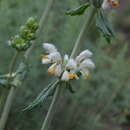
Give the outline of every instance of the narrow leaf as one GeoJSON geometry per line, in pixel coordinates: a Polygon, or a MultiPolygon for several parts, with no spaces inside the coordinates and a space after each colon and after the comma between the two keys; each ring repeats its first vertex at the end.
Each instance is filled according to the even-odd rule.
{"type": "Polygon", "coordinates": [[[52,95],[53,91],[55,91],[55,89],[57,85],[59,82],[60,81],[57,81],[54,83],[49,84],[46,88],[44,88],[41,92],[31,104],[30,102],[30,105],[24,109],[24,111],[27,110],[29,110],[37,106],[38,105],[39,105],[45,101],[48,97],[52,95]]]}
{"type": "Polygon", "coordinates": [[[82,15],[85,11],[90,5],[89,3],[86,3],[82,5],[77,8],[69,10],[70,11],[65,12],[66,15],[70,15],[73,16],[78,15],[82,15]]]}
{"type": "Polygon", "coordinates": [[[108,21],[106,16],[105,15],[102,11],[99,11],[97,14],[96,25],[98,28],[100,32],[101,32],[108,42],[110,42],[112,37],[114,37],[114,34],[112,29],[108,21]]]}

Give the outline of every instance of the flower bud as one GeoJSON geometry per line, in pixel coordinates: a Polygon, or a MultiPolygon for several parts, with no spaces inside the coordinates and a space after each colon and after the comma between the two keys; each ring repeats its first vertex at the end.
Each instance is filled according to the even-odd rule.
{"type": "Polygon", "coordinates": [[[38,25],[36,21],[33,17],[31,17],[27,20],[26,25],[32,32],[34,32],[38,29],[38,25]]]}
{"type": "Polygon", "coordinates": [[[30,41],[35,39],[35,37],[34,33],[32,33],[24,24],[22,27],[21,25],[20,32],[20,36],[24,39],[30,41]]]}
{"type": "Polygon", "coordinates": [[[15,36],[15,37],[10,43],[11,46],[19,51],[23,51],[27,49],[28,47],[29,49],[30,44],[31,43],[27,42],[18,35],[15,36]]]}

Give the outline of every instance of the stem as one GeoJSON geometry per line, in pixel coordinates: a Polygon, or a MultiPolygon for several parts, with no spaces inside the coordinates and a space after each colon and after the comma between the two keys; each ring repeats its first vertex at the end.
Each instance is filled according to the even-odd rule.
{"type": "MultiPolygon", "coordinates": [[[[44,12],[41,17],[39,24],[39,29],[37,30],[37,34],[39,34],[40,33],[42,28],[43,28],[43,26],[45,23],[47,19],[47,17],[49,13],[49,11],[52,5],[54,0],[48,0],[48,2],[44,12]]],[[[35,47],[35,43],[34,41],[32,45],[25,53],[25,58],[27,59],[28,58],[30,53],[32,52],[35,47]]]]}
{"type": "MultiPolygon", "coordinates": [[[[4,130],[6,122],[7,122],[8,116],[12,105],[13,99],[15,95],[16,88],[12,87],[11,87],[7,98],[6,101],[3,111],[2,115],[0,119],[0,130],[4,130]]],[[[48,0],[48,3],[46,8],[43,14],[42,15],[42,16],[39,23],[39,28],[37,32],[38,33],[40,33],[40,31],[42,28],[44,24],[47,19],[48,14],[52,4],[53,4],[53,0],[48,0]]],[[[18,52],[17,52],[14,57],[11,63],[10,67],[9,74],[12,75],[13,70],[16,63],[17,55],[18,57],[18,52]]],[[[32,45],[25,53],[25,58],[28,59],[30,53],[31,53],[35,46],[35,42],[34,41],[32,45]]]]}
{"type": "MultiPolygon", "coordinates": [[[[92,8],[89,15],[87,20],[83,26],[77,39],[72,52],[71,57],[73,58],[75,56],[80,44],[82,38],[85,31],[86,31],[86,26],[87,28],[90,24],[95,14],[96,10],[95,8],[92,8]]],[[[41,130],[47,130],[49,122],[50,122],[50,118],[52,114],[52,111],[55,105],[55,103],[57,99],[59,91],[59,87],[61,86],[58,86],[56,92],[55,90],[54,97],[53,98],[50,106],[46,117],[43,123],[41,130]]]]}
{"type": "Polygon", "coordinates": [[[50,106],[47,114],[42,126],[41,130],[48,130],[46,129],[50,126],[48,125],[51,120],[51,116],[53,113],[53,109],[56,103],[56,101],[58,97],[60,90],[60,86],[61,88],[60,84],[58,87],[57,85],[55,92],[50,106]]]}
{"type": "MultiPolygon", "coordinates": [[[[7,98],[5,104],[2,114],[0,120],[0,130],[3,130],[5,126],[9,113],[12,103],[13,98],[15,93],[14,94],[15,88],[13,87],[11,87],[7,98]]],[[[9,75],[10,77],[9,76],[8,81],[10,81],[10,78],[11,76],[15,67],[17,59],[19,55],[19,52],[17,51],[12,59],[11,64],[10,62],[9,75]]]]}
{"type": "Polygon", "coordinates": [[[6,122],[7,121],[10,110],[11,107],[13,102],[12,103],[15,93],[16,90],[15,89],[17,88],[11,87],[6,101],[3,112],[1,116],[0,123],[0,130],[4,130],[6,122]]]}
{"type": "Polygon", "coordinates": [[[17,50],[13,58],[12,59],[11,64],[10,62],[9,72],[9,76],[11,76],[15,67],[17,59],[19,55],[19,52],[17,50]]]}
{"type": "Polygon", "coordinates": [[[97,10],[96,8],[91,8],[89,15],[87,18],[87,19],[82,27],[82,28],[77,39],[71,54],[71,58],[75,57],[76,54],[81,42],[83,36],[86,30],[88,31],[90,26],[90,24],[91,24],[97,10]]]}

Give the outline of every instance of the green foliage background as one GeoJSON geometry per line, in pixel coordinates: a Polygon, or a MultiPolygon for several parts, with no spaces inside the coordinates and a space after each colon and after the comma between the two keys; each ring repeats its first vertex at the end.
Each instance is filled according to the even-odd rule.
{"type": "MultiPolygon", "coordinates": [[[[73,88],[75,89],[76,93],[72,95],[66,90],[63,91],[61,97],[58,102],[57,108],[51,125],[50,130],[116,130],[126,130],[130,123],[130,79],[130,66],[129,40],[130,28],[130,17],[129,15],[130,11],[129,7],[130,1],[126,1],[121,3],[121,7],[115,11],[113,11],[109,14],[109,18],[116,30],[116,39],[112,40],[112,44],[107,44],[104,38],[98,38],[99,34],[96,30],[94,24],[88,34],[86,34],[82,40],[82,50],[88,48],[94,52],[94,59],[96,66],[96,68],[91,79],[86,81],[82,80],[73,84],[73,88]],[[90,36],[89,40],[87,36],[90,36]]],[[[64,14],[67,9],[74,8],[84,1],[72,0],[60,1],[54,0],[54,2],[42,31],[36,42],[37,46],[30,56],[29,61],[31,66],[29,74],[24,84],[19,88],[11,110],[6,128],[6,130],[39,130],[45,117],[51,98],[44,104],[30,111],[23,112],[22,109],[30,103],[45,86],[53,80],[53,77],[49,76],[46,72],[47,67],[41,64],[39,56],[43,51],[41,42],[49,42],[54,43],[63,54],[70,53],[72,49],[83,23],[86,19],[85,15],[72,17],[64,15],[64,14]]],[[[0,0],[0,73],[7,73],[9,64],[14,52],[15,51],[8,46],[8,40],[18,32],[20,25],[24,23],[29,16],[35,16],[39,20],[47,4],[47,0],[0,0]]],[[[0,88],[0,96],[5,92],[7,93],[7,89],[0,88]]],[[[5,99],[0,99],[0,108],[3,107],[2,103],[5,99]]]]}

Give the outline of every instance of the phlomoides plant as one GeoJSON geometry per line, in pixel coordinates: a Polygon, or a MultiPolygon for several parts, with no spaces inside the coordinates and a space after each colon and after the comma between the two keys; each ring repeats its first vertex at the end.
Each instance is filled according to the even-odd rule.
{"type": "MultiPolygon", "coordinates": [[[[74,80],[80,80],[80,78],[84,78],[85,80],[91,77],[91,70],[93,70],[96,66],[92,60],[93,53],[90,50],[86,49],[82,51],[78,54],[78,49],[81,45],[81,40],[83,35],[86,30],[88,31],[91,27],[91,23],[96,19],[96,24],[97,28],[109,43],[111,42],[111,38],[114,37],[114,33],[107,19],[106,11],[107,13],[111,8],[119,6],[119,1],[117,0],[90,0],[86,3],[85,3],[79,7],[74,9],[69,10],[64,13],[67,15],[73,16],[78,15],[82,15],[88,10],[89,14],[86,16],[87,18],[85,22],[82,27],[78,37],[73,48],[71,55],[65,54],[63,57],[62,55],[54,45],[50,43],[43,43],[42,45],[47,54],[41,54],[42,64],[50,64],[50,66],[47,70],[48,74],[54,75],[57,79],[42,90],[41,92],[33,102],[28,106],[23,111],[31,109],[42,103],[46,102],[45,101],[48,97],[52,97],[52,101],[51,103],[46,117],[41,128],[41,130],[47,130],[54,107],[59,94],[61,89],[64,87],[67,89],[69,89],[71,93],[74,93],[71,82],[74,80]]],[[[26,74],[25,70],[27,70],[27,62],[25,57],[25,59],[20,65],[17,71],[13,73],[14,69],[14,66],[17,58],[21,52],[26,51],[26,50],[31,48],[32,44],[32,41],[36,39],[35,34],[38,28],[38,25],[34,18],[30,17],[27,21],[20,29],[19,34],[12,38],[9,42],[9,44],[11,47],[16,49],[16,54],[13,59],[11,65],[11,67],[9,73],[4,75],[0,75],[0,82],[1,86],[7,87],[11,87],[11,92],[9,96],[12,96],[12,93],[14,93],[14,89],[19,86],[20,86],[23,81],[24,75],[26,74]]],[[[4,128],[5,123],[7,119],[6,112],[8,113],[9,109],[8,108],[9,103],[7,102],[0,121],[0,130],[3,130],[4,128]]]]}

